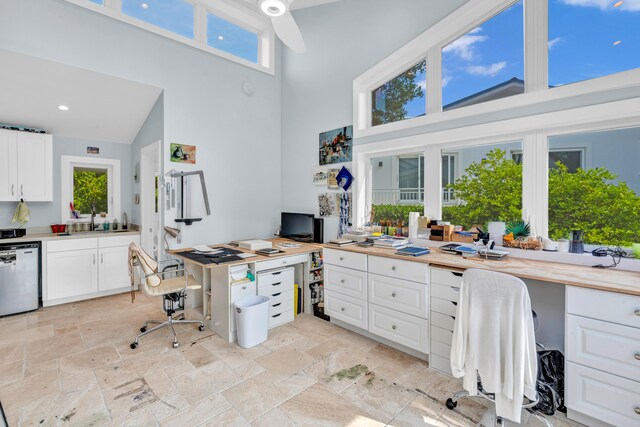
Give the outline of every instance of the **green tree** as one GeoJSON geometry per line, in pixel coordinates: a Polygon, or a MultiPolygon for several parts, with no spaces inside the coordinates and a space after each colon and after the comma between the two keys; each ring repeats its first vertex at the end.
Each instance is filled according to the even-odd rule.
{"type": "Polygon", "coordinates": [[[520,219],[522,215],[522,165],[506,158],[506,152],[499,149],[491,150],[481,162],[473,162],[467,168],[464,175],[448,187],[453,190],[455,198],[461,202],[457,204],[443,207],[443,220],[469,228],[476,224],[486,225],[490,221],[508,221],[520,219]]]}
{"type": "Polygon", "coordinates": [[[384,205],[373,205],[372,208],[374,215],[373,221],[378,224],[383,222],[386,223],[390,222],[395,225],[402,223],[406,226],[408,225],[409,212],[418,212],[422,214],[424,210],[423,205],[384,205]]]}
{"type": "Polygon", "coordinates": [[[406,105],[413,100],[424,96],[424,91],[421,86],[416,83],[416,77],[418,73],[424,74],[426,67],[426,61],[422,61],[380,87],[372,92],[372,103],[373,107],[372,116],[372,126],[399,121],[405,119],[407,115],[406,105]],[[376,94],[381,92],[384,93],[385,104],[384,109],[376,109],[376,94]]]}
{"type": "Polygon", "coordinates": [[[106,172],[97,170],[74,168],[74,205],[76,210],[83,214],[91,213],[91,209],[95,204],[96,212],[107,212],[108,208],[108,176],[106,172]]]}

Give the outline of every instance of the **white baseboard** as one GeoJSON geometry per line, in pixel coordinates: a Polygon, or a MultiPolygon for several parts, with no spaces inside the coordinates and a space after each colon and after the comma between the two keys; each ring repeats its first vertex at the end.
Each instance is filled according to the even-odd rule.
{"type": "MultiPolygon", "coordinates": [[[[131,290],[131,286],[110,290],[106,291],[75,296],[64,298],[43,301],[43,307],[47,307],[52,306],[74,302],[97,298],[105,296],[113,295],[132,291],[131,290]]],[[[138,289],[137,285],[133,288],[137,291],[138,289]]]]}

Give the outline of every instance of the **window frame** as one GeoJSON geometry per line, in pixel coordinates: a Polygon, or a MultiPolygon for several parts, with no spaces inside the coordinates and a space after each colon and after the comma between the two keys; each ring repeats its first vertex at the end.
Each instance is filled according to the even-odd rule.
{"type": "Polygon", "coordinates": [[[96,4],[88,0],[64,0],[67,2],[153,33],[251,68],[275,76],[275,35],[270,20],[265,16],[242,5],[223,0],[182,0],[194,4],[194,39],[188,38],[163,28],[124,14],[122,10],[121,0],[104,0],[104,5],[96,4]],[[248,60],[208,45],[207,38],[207,13],[211,13],[223,19],[258,35],[258,62],[254,63],[248,60]]]}
{"type": "Polygon", "coordinates": [[[76,156],[69,156],[63,155],[61,158],[61,221],[65,223],[68,222],[85,222],[90,218],[91,214],[83,214],[77,219],[70,217],[69,201],[73,200],[74,186],[73,177],[74,167],[93,168],[103,168],[107,169],[108,179],[108,203],[109,209],[105,218],[96,215],[95,219],[96,223],[108,222],[110,218],[120,219],[121,215],[121,173],[120,160],[107,158],[95,158],[76,156]]]}
{"type": "Polygon", "coordinates": [[[442,48],[466,33],[514,4],[518,0],[471,0],[355,79],[353,89],[354,138],[361,139],[424,126],[457,121],[482,114],[501,113],[520,107],[527,107],[559,100],[627,88],[640,86],[640,68],[634,69],[553,88],[548,88],[548,1],[524,1],[524,29],[525,93],[442,112],[442,48]],[[427,115],[377,126],[371,126],[370,92],[409,66],[425,55],[427,62],[427,115]]]}

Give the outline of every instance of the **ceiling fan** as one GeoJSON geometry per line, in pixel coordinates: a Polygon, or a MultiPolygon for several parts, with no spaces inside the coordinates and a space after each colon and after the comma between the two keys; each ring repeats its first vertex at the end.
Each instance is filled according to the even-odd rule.
{"type": "Polygon", "coordinates": [[[333,2],[339,0],[258,0],[258,4],[262,12],[270,18],[275,32],[282,42],[290,48],[296,53],[304,53],[306,49],[305,43],[299,28],[289,10],[311,7],[333,2]]]}

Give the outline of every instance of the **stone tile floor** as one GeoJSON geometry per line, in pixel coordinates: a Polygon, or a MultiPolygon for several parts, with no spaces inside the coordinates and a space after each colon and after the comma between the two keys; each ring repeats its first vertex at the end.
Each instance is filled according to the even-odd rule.
{"type": "MultiPolygon", "coordinates": [[[[460,382],[429,369],[427,363],[309,315],[299,315],[294,322],[271,330],[268,341],[251,349],[243,349],[235,344],[228,344],[208,330],[200,332],[192,325],[179,325],[180,348],[173,350],[171,337],[166,330],[153,333],[142,339],[139,348],[131,351],[129,344],[146,319],[164,319],[160,299],[139,293],[132,306],[129,293],[47,308],[35,312],[0,319],[0,399],[7,414],[9,426],[259,426],[474,426],[491,420],[490,406],[476,399],[462,400],[454,412],[443,407],[445,399],[460,388],[460,382]]],[[[576,426],[563,417],[550,417],[555,426],[576,426]]],[[[197,310],[186,310],[187,318],[199,318],[197,310]]],[[[527,425],[542,425],[532,419],[527,425]]]]}

